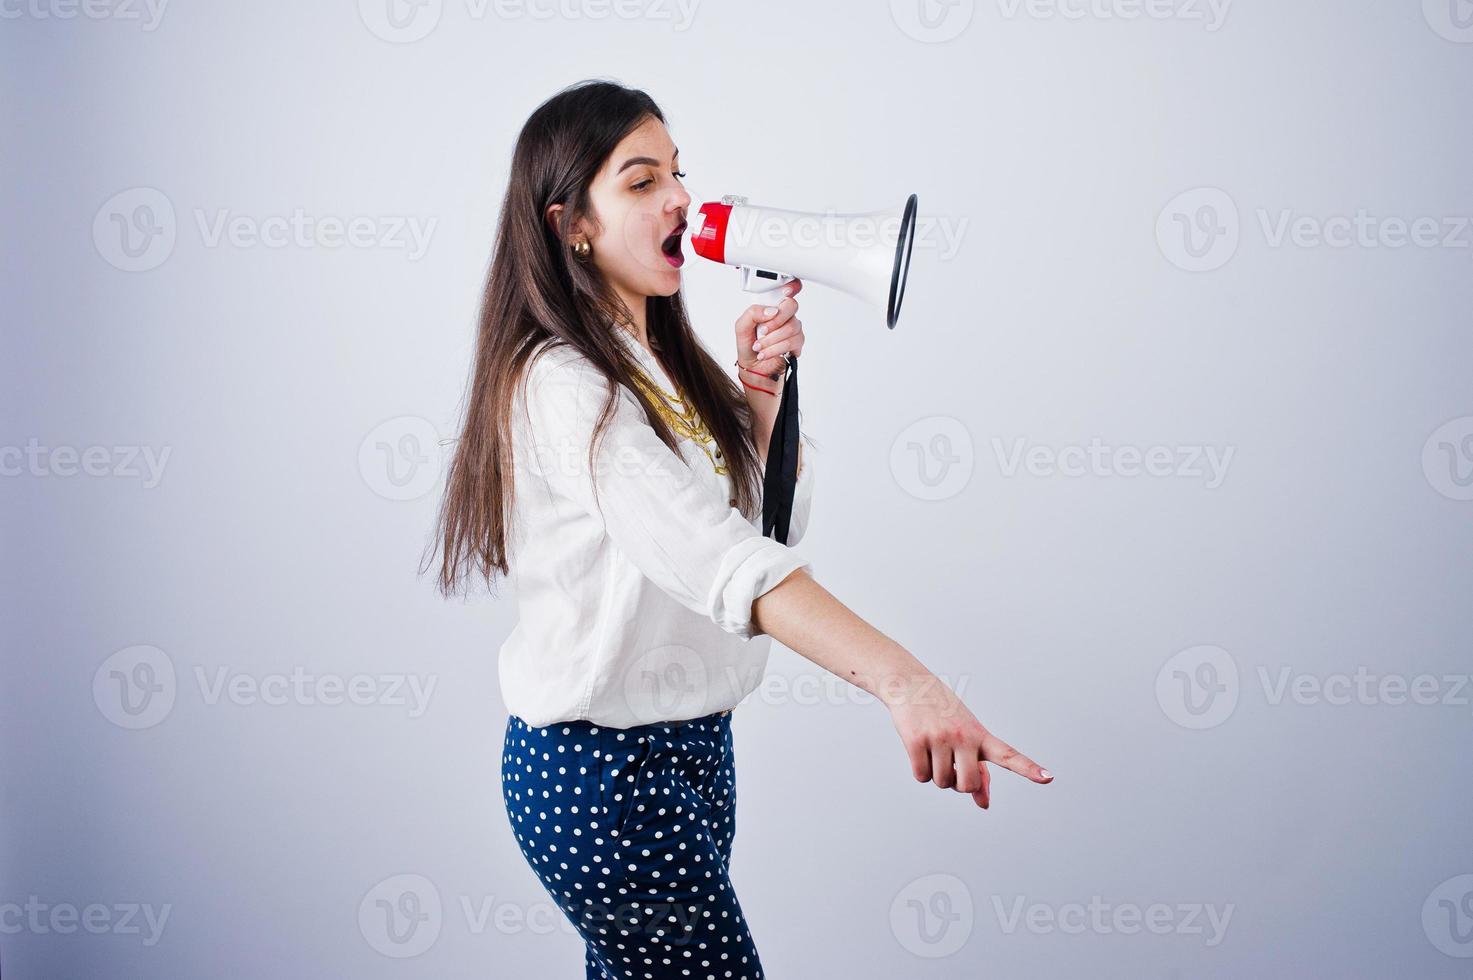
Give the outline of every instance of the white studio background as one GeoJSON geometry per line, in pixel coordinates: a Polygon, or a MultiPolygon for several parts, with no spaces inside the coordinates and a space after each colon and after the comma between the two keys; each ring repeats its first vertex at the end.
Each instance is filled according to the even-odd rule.
{"type": "MultiPolygon", "coordinates": [[[[818,286],[804,291],[803,426],[820,444],[812,530],[800,547],[830,590],[949,679],[985,723],[1058,774],[1047,788],[997,773],[991,811],[914,781],[887,714],[790,651],[774,647],[767,685],[736,713],[740,809],[733,877],[772,978],[1466,976],[1473,950],[1472,689],[1473,403],[1473,179],[1466,103],[1473,77],[1473,14],[1464,0],[874,0],[804,4],[596,0],[248,3],[3,0],[4,238],[0,440],[3,533],[0,965],[7,979],[581,977],[581,946],[519,855],[499,795],[502,705],[494,657],[515,616],[508,597],[446,603],[416,571],[438,504],[439,439],[453,435],[486,262],[515,133],[536,104],[573,80],[604,76],[646,89],[666,111],[693,193],[815,211],[869,211],[919,195],[922,221],[901,325],[818,286]],[[265,233],[296,217],[361,229],[353,244],[265,233]]],[[[692,258],[685,291],[704,340],[724,357],[741,300],[732,271],[692,258]]]]}

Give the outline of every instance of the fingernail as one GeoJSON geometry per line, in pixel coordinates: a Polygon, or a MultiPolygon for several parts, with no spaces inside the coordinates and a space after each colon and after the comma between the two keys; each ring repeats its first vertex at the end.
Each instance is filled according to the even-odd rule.
{"type": "Polygon", "coordinates": [[[769,317],[775,315],[779,310],[775,307],[766,307],[763,311],[764,316],[769,317]]]}
{"type": "Polygon", "coordinates": [[[1049,770],[1045,769],[1040,769],[1040,776],[1044,778],[1051,778],[1053,774],[1049,770]]]}
{"type": "Polygon", "coordinates": [[[791,297],[793,295],[793,291],[791,287],[785,287],[783,290],[783,295],[787,297],[791,297]]]}
{"type": "Polygon", "coordinates": [[[755,352],[761,350],[761,345],[760,341],[758,342],[754,342],[752,349],[755,352]]]}

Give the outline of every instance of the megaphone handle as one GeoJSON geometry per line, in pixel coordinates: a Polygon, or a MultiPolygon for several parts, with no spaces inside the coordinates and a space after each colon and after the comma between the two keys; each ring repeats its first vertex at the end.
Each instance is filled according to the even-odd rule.
{"type": "MultiPolygon", "coordinates": [[[[800,435],[798,412],[797,358],[789,353],[783,353],[787,368],[780,396],[780,402],[770,438],[763,478],[763,536],[770,535],[780,543],[787,544],[795,493],[800,435]]],[[[755,302],[765,306],[777,306],[784,297],[783,287],[796,277],[780,273],[761,276],[755,268],[742,266],[742,289],[752,295],[755,302]],[[754,288],[771,283],[770,288],[754,288]]]]}
{"type": "Polygon", "coordinates": [[[794,280],[794,276],[769,270],[761,270],[748,266],[738,266],[742,276],[741,289],[753,294],[754,301],[765,306],[776,306],[784,298],[782,288],[794,280]]]}
{"type": "Polygon", "coordinates": [[[754,302],[764,306],[777,306],[785,297],[781,287],[778,287],[752,294],[754,302]]]}

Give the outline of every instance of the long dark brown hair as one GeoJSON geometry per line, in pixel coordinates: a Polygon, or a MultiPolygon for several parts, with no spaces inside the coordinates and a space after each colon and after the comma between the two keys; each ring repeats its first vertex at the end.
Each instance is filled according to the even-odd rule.
{"type": "MultiPolygon", "coordinates": [[[[507,537],[512,514],[513,480],[511,414],[518,379],[540,343],[549,338],[580,351],[610,382],[610,395],[601,410],[589,449],[590,473],[598,440],[611,418],[620,383],[634,391],[658,437],[675,451],[677,437],[633,378],[638,367],[613,330],[631,322],[631,312],[592,264],[574,259],[569,233],[580,216],[597,226],[589,195],[590,183],[621,140],[651,117],[666,122],[663,113],[645,92],[600,79],[572,84],[540,105],[525,122],[516,143],[481,307],[476,348],[459,439],[455,445],[428,567],[439,556],[439,588],[446,596],[462,590],[474,576],[493,586],[494,575],[508,573],[507,537]],[[547,208],[561,202],[556,231],[545,218],[547,208]]],[[[750,434],[750,410],[739,387],[696,339],[679,292],[669,297],[653,296],[646,299],[646,327],[663,367],[715,437],[733,482],[738,510],[750,516],[760,504],[759,459],[750,434]]]]}

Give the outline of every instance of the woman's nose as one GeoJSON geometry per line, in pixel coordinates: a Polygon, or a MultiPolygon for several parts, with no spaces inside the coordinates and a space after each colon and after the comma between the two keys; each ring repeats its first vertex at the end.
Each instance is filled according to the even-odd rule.
{"type": "Polygon", "coordinates": [[[668,205],[671,210],[688,210],[692,201],[692,197],[683,186],[676,185],[668,205]]]}

